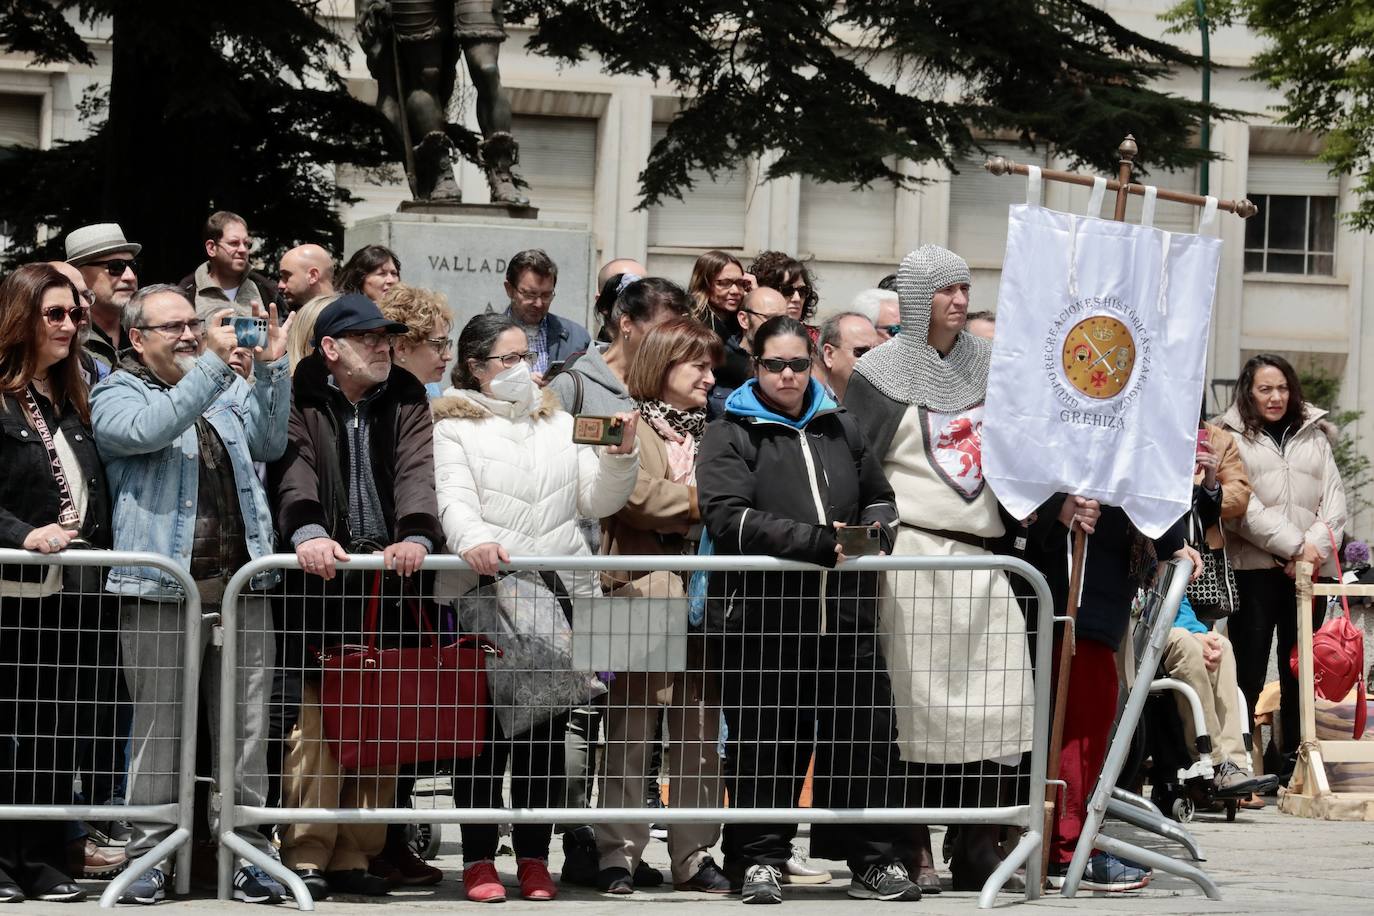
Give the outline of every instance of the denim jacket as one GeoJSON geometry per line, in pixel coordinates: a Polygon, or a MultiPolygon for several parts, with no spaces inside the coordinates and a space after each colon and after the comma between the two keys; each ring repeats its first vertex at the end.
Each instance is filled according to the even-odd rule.
{"type": "MultiPolygon", "coordinates": [[[[233,465],[249,554],[255,559],[274,551],[273,527],[264,490],[252,462],[276,460],[285,451],[290,407],[290,378],[288,357],[256,366],[256,379],[251,387],[216,354],[207,350],[174,388],[163,385],[138,363],[129,363],[96,386],[91,394],[93,435],[106,467],[113,503],[114,550],[147,551],[172,558],[189,571],[196,513],[200,459],[195,421],[203,415],[220,437],[233,465]]],[[[175,581],[153,568],[121,567],[111,570],[105,587],[116,594],[146,597],[181,597],[184,589],[175,581]]],[[[257,575],[249,586],[254,589],[271,588],[280,578],[276,572],[257,575]]]]}

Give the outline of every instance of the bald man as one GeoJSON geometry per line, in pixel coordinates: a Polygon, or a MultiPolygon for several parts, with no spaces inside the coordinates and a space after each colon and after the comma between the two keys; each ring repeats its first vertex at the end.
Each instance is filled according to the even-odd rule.
{"type": "Polygon", "coordinates": [[[716,382],[708,398],[708,417],[713,419],[723,414],[724,402],[731,392],[753,376],[752,344],[755,333],[770,318],[787,313],[787,301],[779,291],[768,287],[755,287],[744,299],[735,315],[740,330],[726,341],[724,362],[715,372],[716,382]]]}
{"type": "Polygon", "coordinates": [[[628,258],[616,258],[603,265],[598,272],[596,286],[593,292],[594,296],[599,292],[609,278],[616,275],[626,273],[632,273],[641,278],[648,276],[647,268],[641,263],[636,260],[628,258]]]}
{"type": "Polygon", "coordinates": [[[333,260],[331,255],[319,245],[305,244],[289,250],[280,260],[278,289],[292,312],[296,311],[316,297],[333,294],[333,260]]]}

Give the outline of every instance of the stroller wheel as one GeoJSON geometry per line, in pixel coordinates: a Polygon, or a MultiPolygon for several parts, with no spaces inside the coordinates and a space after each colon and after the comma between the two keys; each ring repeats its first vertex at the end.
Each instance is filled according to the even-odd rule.
{"type": "Polygon", "coordinates": [[[1182,795],[1174,799],[1170,810],[1174,819],[1180,823],[1187,823],[1191,821],[1195,812],[1195,806],[1190,796],[1182,795]]]}
{"type": "Polygon", "coordinates": [[[410,825],[410,845],[417,856],[427,861],[437,858],[442,839],[442,825],[423,823],[410,825]]]}

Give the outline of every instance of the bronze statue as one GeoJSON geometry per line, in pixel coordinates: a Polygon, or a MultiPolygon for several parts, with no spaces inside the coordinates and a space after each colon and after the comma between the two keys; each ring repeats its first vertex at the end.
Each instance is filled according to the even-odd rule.
{"type": "Polygon", "coordinates": [[[501,0],[360,0],[357,9],[357,32],[371,72],[379,87],[377,105],[398,133],[412,193],[416,200],[461,201],[461,193],[454,176],[451,155],[456,146],[485,169],[493,201],[527,206],[529,200],[520,192],[513,166],[518,160],[518,146],[511,132],[511,106],[500,80],[498,61],[500,43],[505,40],[501,0]],[[465,60],[476,92],[477,119],[484,139],[474,146],[469,132],[447,122],[446,112],[454,90],[459,52],[465,60]]]}

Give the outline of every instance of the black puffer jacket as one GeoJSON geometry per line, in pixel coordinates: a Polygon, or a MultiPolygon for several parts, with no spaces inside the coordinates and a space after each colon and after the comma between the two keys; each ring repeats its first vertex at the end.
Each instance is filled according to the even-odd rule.
{"type": "MultiPolygon", "coordinates": [[[[726,415],[710,424],[704,436],[697,462],[698,500],[717,555],[764,555],[833,567],[836,561],[834,523],[883,525],[884,548],[890,550],[892,524],[897,520],[893,492],[851,417],[833,403],[813,380],[807,409],[797,425],[775,413],[757,397],[754,381],[738,389],[728,402],[726,415]]],[[[876,574],[827,573],[815,572],[713,574],[706,620],[708,631],[768,635],[874,631],[876,610],[876,574]]]]}

